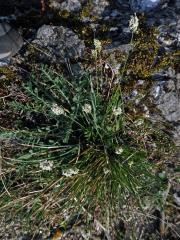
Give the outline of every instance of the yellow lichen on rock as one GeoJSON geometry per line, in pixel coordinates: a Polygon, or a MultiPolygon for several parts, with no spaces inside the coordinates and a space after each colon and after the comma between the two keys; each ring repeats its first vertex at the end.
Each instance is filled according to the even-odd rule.
{"type": "Polygon", "coordinates": [[[63,11],[59,11],[59,16],[66,19],[67,18],[70,16],[70,12],[67,10],[61,10],[63,11]]]}
{"type": "Polygon", "coordinates": [[[14,79],[16,74],[14,69],[13,69],[9,66],[1,66],[0,69],[0,85],[5,82],[8,82],[14,79]]]}
{"type": "Polygon", "coordinates": [[[129,71],[134,75],[145,78],[150,76],[154,70],[154,66],[155,60],[156,57],[158,52],[159,46],[156,39],[156,31],[151,29],[150,30],[143,31],[145,30],[140,30],[139,33],[135,36],[134,40],[135,50],[131,53],[129,57],[127,66],[129,71]]]}
{"type": "Polygon", "coordinates": [[[150,77],[153,73],[159,70],[168,66],[173,66],[174,62],[174,60],[172,60],[172,53],[166,54],[162,54],[158,55],[158,52],[160,48],[160,44],[158,43],[157,38],[158,33],[156,29],[154,28],[151,28],[147,29],[141,29],[137,35],[135,37],[133,43],[135,47],[133,52],[130,55],[128,59],[127,68],[131,73],[134,76],[142,78],[146,78],[150,77]]]}

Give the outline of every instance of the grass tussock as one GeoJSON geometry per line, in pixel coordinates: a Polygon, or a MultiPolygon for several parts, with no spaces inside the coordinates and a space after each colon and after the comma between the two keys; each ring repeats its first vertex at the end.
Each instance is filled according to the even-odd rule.
{"type": "MultiPolygon", "coordinates": [[[[0,211],[8,210],[13,214],[20,213],[21,217],[33,220],[33,224],[45,219],[60,221],[60,225],[66,225],[68,212],[69,219],[74,216],[83,214],[107,223],[110,216],[114,218],[119,215],[119,209],[123,210],[127,217],[135,206],[142,210],[146,200],[151,201],[161,202],[159,194],[163,188],[164,179],[161,174],[157,174],[161,171],[162,163],[162,157],[171,149],[168,137],[147,119],[134,115],[128,100],[124,101],[121,84],[114,81],[112,76],[104,78],[87,73],[78,78],[67,78],[44,66],[40,70],[34,72],[29,79],[23,82],[22,91],[25,97],[23,101],[16,99],[12,99],[6,103],[7,110],[12,112],[12,116],[19,116],[14,123],[14,127],[9,128],[0,127],[1,152],[0,157],[0,172],[1,176],[0,189],[0,211]]],[[[92,52],[95,62],[101,57],[101,45],[99,41],[94,41],[95,48],[92,52]]],[[[136,33],[138,25],[138,19],[135,15],[131,22],[131,32],[136,33]]],[[[129,51],[122,73],[126,75],[128,61],[130,56],[129,51]]],[[[96,68],[96,73],[103,71],[96,68]]]]}
{"type": "Polygon", "coordinates": [[[62,215],[65,209],[72,214],[80,213],[82,209],[93,215],[98,206],[101,210],[102,219],[109,212],[115,214],[115,208],[125,205],[133,206],[134,204],[143,205],[143,198],[153,195],[153,191],[157,191],[161,188],[160,179],[156,173],[157,149],[159,154],[164,145],[159,140],[160,132],[145,119],[133,119],[130,114],[125,112],[125,104],[122,100],[121,88],[119,84],[112,84],[105,95],[100,83],[89,75],[85,75],[79,79],[68,79],[42,66],[41,71],[33,75],[23,86],[28,99],[26,103],[15,101],[10,102],[8,107],[22,117],[16,121],[14,130],[1,128],[1,137],[4,148],[2,162],[0,210],[11,209],[15,212],[20,212],[28,216],[38,217],[62,215]]]}

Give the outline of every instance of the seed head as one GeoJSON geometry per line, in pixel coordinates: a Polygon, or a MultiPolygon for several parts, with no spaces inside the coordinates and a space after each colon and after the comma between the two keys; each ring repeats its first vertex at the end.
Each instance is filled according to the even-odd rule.
{"type": "Polygon", "coordinates": [[[92,48],[91,53],[93,58],[96,59],[97,59],[98,54],[97,50],[93,49],[92,48]]]}
{"type": "Polygon", "coordinates": [[[98,53],[99,52],[100,53],[102,49],[102,47],[101,43],[98,39],[94,39],[94,43],[95,51],[96,49],[98,53]]]}
{"type": "Polygon", "coordinates": [[[122,110],[121,107],[115,107],[117,108],[113,108],[113,114],[116,116],[118,116],[122,114],[122,110]]]}
{"type": "Polygon", "coordinates": [[[51,161],[46,160],[42,162],[40,162],[40,168],[44,171],[51,171],[53,167],[53,162],[51,161]]]}
{"type": "Polygon", "coordinates": [[[56,115],[65,115],[65,111],[63,107],[59,106],[55,103],[54,102],[51,108],[51,111],[56,115]]]}
{"type": "Polygon", "coordinates": [[[86,104],[82,107],[82,111],[86,113],[87,114],[91,113],[92,109],[92,108],[90,104],[86,104]]]}
{"type": "Polygon", "coordinates": [[[119,155],[123,153],[123,148],[121,147],[117,147],[115,151],[116,154],[119,155]]]}
{"type": "Polygon", "coordinates": [[[69,168],[71,169],[66,169],[62,171],[62,175],[68,177],[72,177],[70,176],[74,175],[78,174],[79,170],[80,169],[74,168],[75,169],[69,168]]]}
{"type": "Polygon", "coordinates": [[[132,15],[129,21],[129,26],[130,30],[134,33],[138,32],[139,20],[136,14],[136,12],[133,17],[132,15]]]}

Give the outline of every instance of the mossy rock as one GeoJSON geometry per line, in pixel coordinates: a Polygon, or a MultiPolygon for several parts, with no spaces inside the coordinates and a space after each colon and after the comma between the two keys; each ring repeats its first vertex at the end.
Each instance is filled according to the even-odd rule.
{"type": "Polygon", "coordinates": [[[143,28],[145,29],[141,29],[137,35],[135,35],[134,40],[135,49],[134,51],[130,53],[127,64],[127,68],[131,73],[131,74],[137,78],[141,78],[145,79],[151,77],[151,75],[155,72],[159,71],[159,70],[170,66],[173,67],[175,62],[174,53],[164,53],[160,55],[159,54],[160,45],[157,40],[158,33],[156,29],[154,28],[143,28]]]}
{"type": "Polygon", "coordinates": [[[12,67],[8,66],[1,66],[0,69],[0,85],[6,83],[8,83],[14,79],[15,79],[16,75],[16,72],[12,67]]]}

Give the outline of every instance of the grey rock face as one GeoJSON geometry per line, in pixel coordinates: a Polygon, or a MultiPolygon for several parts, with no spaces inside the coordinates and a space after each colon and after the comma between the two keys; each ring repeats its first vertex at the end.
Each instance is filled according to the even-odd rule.
{"type": "Polygon", "coordinates": [[[83,22],[93,22],[93,21],[98,19],[98,20],[103,18],[103,15],[105,10],[108,5],[109,7],[109,1],[107,0],[94,0],[90,1],[86,0],[52,0],[50,3],[50,7],[61,12],[63,11],[67,11],[68,13],[73,14],[80,13],[80,18],[78,15],[79,20],[83,22]]]}
{"type": "Polygon", "coordinates": [[[74,12],[76,12],[80,10],[82,6],[82,4],[86,2],[86,0],[62,0],[64,1],[60,0],[52,0],[50,3],[50,7],[55,8],[53,9],[62,11],[65,10],[71,13],[74,12]]]}
{"type": "Polygon", "coordinates": [[[11,29],[10,25],[5,23],[1,23],[0,26],[0,37],[4,36],[4,35],[10,31],[11,29]]]}
{"type": "Polygon", "coordinates": [[[160,33],[158,39],[159,42],[166,50],[171,49],[178,49],[176,48],[180,46],[180,20],[176,20],[178,21],[172,21],[172,23],[168,25],[162,25],[158,27],[158,29],[160,33]],[[167,37],[168,35],[168,39],[167,37]]]}
{"type": "Polygon", "coordinates": [[[74,60],[82,57],[85,47],[84,42],[78,38],[78,37],[74,32],[67,28],[65,28],[61,26],[56,26],[44,25],[38,30],[36,38],[33,42],[33,43],[37,44],[40,49],[45,49],[47,55],[43,56],[46,57],[49,55],[51,59],[57,60],[61,62],[66,62],[67,59],[72,59],[74,60]]]}
{"type": "Polygon", "coordinates": [[[152,88],[151,93],[154,99],[157,109],[159,109],[161,115],[164,120],[172,124],[174,128],[173,135],[174,133],[174,138],[176,145],[180,146],[180,74],[174,74],[174,77],[171,76],[172,78],[166,81],[157,81],[152,88]]]}
{"type": "Polygon", "coordinates": [[[14,55],[19,51],[23,44],[23,40],[19,33],[8,24],[6,23],[0,23],[0,59],[7,59],[14,55]]]}
{"type": "Polygon", "coordinates": [[[86,7],[85,12],[89,12],[88,16],[82,16],[82,20],[85,22],[94,22],[94,20],[99,20],[104,18],[104,17],[109,15],[108,6],[110,5],[108,0],[94,0],[90,3],[92,4],[86,5],[86,7]],[[107,13],[105,13],[105,11],[107,8],[107,13]]]}
{"type": "Polygon", "coordinates": [[[148,11],[152,9],[157,7],[159,5],[165,3],[165,0],[130,0],[130,5],[133,11],[137,11],[139,12],[144,11],[148,11]]]}
{"type": "MultiPolygon", "coordinates": [[[[128,5],[131,9],[132,11],[137,12],[147,12],[161,5],[162,5],[169,1],[167,0],[128,0],[130,1],[126,1],[126,5],[128,5]]],[[[120,6],[125,4],[125,1],[121,0],[117,0],[117,4],[118,4],[120,8],[120,6]]]]}
{"type": "Polygon", "coordinates": [[[30,0],[32,1],[26,0],[0,0],[0,16],[6,16],[17,13],[20,9],[20,12],[23,12],[27,10],[28,9],[32,9],[30,8],[36,9],[40,9],[41,7],[41,1],[39,0],[30,0]]]}

